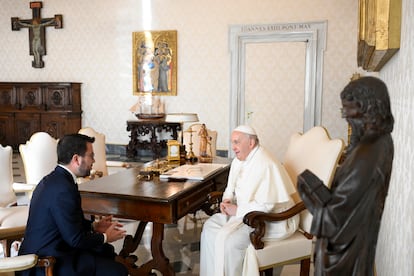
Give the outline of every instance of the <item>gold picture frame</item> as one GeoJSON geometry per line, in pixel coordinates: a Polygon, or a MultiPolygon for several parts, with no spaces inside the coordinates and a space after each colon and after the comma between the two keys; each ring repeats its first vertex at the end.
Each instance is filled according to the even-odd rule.
{"type": "Polygon", "coordinates": [[[358,66],[359,66],[368,71],[373,71],[378,72],[385,64],[400,48],[401,24],[401,0],[359,0],[359,31],[357,56],[358,66]]]}
{"type": "Polygon", "coordinates": [[[149,93],[155,96],[173,96],[177,95],[177,30],[169,30],[167,31],[151,31],[133,32],[132,40],[133,74],[133,95],[145,95],[149,93]]]}

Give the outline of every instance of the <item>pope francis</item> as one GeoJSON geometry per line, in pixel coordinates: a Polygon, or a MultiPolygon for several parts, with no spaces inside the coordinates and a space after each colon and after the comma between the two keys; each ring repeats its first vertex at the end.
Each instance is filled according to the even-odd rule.
{"type": "MultiPolygon", "coordinates": [[[[251,126],[241,125],[234,129],[231,136],[232,149],[237,157],[232,162],[227,186],[225,190],[220,208],[221,212],[210,217],[204,224],[201,236],[200,261],[200,276],[222,276],[258,275],[257,260],[251,257],[251,254],[245,254],[250,243],[249,234],[253,229],[243,223],[243,216],[251,211],[279,212],[289,208],[295,204],[290,196],[295,190],[291,180],[281,163],[274,158],[259,144],[259,140],[255,130],[251,126]]],[[[299,223],[299,215],[288,220],[269,224],[266,229],[265,239],[280,239],[288,237],[296,231],[299,223]]]]}

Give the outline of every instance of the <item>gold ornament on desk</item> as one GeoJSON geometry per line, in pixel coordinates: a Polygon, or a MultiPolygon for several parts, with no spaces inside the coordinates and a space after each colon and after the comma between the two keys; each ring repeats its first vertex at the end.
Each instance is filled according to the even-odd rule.
{"type": "Polygon", "coordinates": [[[202,124],[202,125],[198,133],[199,138],[200,136],[199,153],[199,162],[204,163],[212,163],[213,158],[212,155],[211,144],[212,138],[208,133],[207,128],[205,124],[202,124]]]}
{"type": "Polygon", "coordinates": [[[196,162],[197,160],[197,158],[193,151],[193,139],[192,141],[193,136],[193,132],[196,132],[194,131],[193,131],[191,126],[190,125],[189,130],[185,131],[190,133],[190,137],[189,146],[190,148],[187,154],[186,159],[190,161],[191,162],[196,162]]]}
{"type": "Polygon", "coordinates": [[[168,162],[180,162],[180,143],[176,140],[168,140],[167,144],[168,148],[167,153],[167,158],[168,162]]]}
{"type": "Polygon", "coordinates": [[[184,127],[184,123],[196,122],[200,119],[198,119],[198,115],[195,113],[168,113],[165,118],[166,123],[167,122],[176,122],[180,123],[181,126],[180,137],[181,144],[180,151],[181,158],[180,163],[184,164],[188,158],[189,155],[191,157],[190,161],[193,162],[197,161],[195,156],[192,152],[192,147],[190,151],[192,154],[186,154],[186,150],[184,144],[184,132],[183,134],[184,127]]]}

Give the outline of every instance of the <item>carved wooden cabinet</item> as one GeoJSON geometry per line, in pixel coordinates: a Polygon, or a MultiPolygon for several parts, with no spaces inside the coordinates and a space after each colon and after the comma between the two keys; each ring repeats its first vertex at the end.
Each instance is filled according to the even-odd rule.
{"type": "Polygon", "coordinates": [[[5,145],[11,145],[16,150],[20,144],[26,143],[33,133],[40,131],[47,132],[55,138],[59,138],[64,134],[77,132],[81,127],[81,83],[55,82],[0,82],[0,144],[5,145]]]}
{"type": "Polygon", "coordinates": [[[167,140],[172,139],[177,140],[178,133],[181,129],[180,123],[167,122],[163,119],[145,119],[141,120],[131,120],[127,121],[127,131],[131,131],[130,140],[126,148],[126,153],[128,158],[136,158],[138,155],[138,151],[144,149],[151,150],[153,154],[153,158],[156,159],[162,157],[162,150],[167,150],[167,140]],[[161,139],[159,136],[162,132],[171,134],[168,139],[167,139],[161,139]]]}

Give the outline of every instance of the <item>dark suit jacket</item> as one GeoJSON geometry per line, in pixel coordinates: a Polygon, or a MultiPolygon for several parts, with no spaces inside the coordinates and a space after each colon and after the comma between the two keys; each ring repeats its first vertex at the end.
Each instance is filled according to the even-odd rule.
{"type": "MultiPolygon", "coordinates": [[[[23,254],[34,253],[40,256],[52,256],[56,257],[57,261],[55,268],[59,275],[94,275],[96,266],[98,265],[96,255],[104,255],[113,259],[114,255],[112,246],[104,243],[104,234],[92,232],[91,221],[85,220],[81,205],[81,200],[77,184],[75,184],[72,175],[62,167],[57,166],[53,172],[43,178],[34,191],[30,205],[29,216],[25,236],[20,248],[19,254],[23,254]]],[[[33,269],[30,274],[25,275],[38,275],[33,269]]]]}

